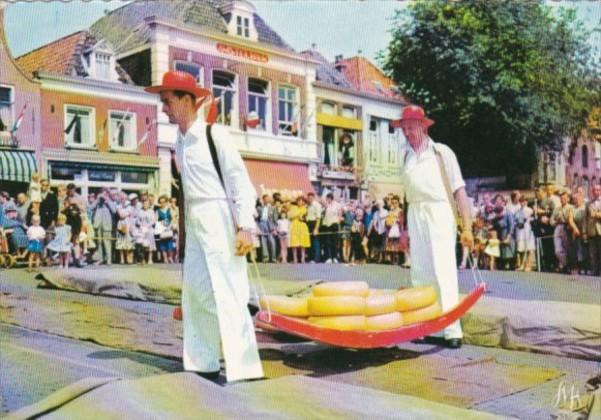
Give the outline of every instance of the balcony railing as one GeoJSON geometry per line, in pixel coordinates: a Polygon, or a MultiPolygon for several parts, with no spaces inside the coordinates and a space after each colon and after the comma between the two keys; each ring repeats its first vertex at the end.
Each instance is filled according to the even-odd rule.
{"type": "Polygon", "coordinates": [[[19,141],[17,137],[10,132],[6,131],[1,131],[0,134],[0,147],[11,148],[18,148],[19,146],[19,141]]]}

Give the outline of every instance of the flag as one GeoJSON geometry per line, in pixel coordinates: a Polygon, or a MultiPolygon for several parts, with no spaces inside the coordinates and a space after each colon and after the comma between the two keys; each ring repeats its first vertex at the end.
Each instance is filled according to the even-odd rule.
{"type": "Polygon", "coordinates": [[[154,119],[146,126],[146,129],[144,135],[138,140],[137,145],[138,147],[145,143],[147,140],[153,124],[158,120],[154,119]]]}
{"type": "Polygon", "coordinates": [[[251,111],[247,116],[245,122],[246,120],[246,126],[254,129],[255,128],[259,125],[261,120],[258,115],[256,111],[251,111]]]}
{"type": "Polygon", "coordinates": [[[11,132],[12,133],[14,134],[17,131],[21,124],[23,120],[26,109],[27,109],[28,103],[25,103],[21,112],[13,125],[11,132]]]}

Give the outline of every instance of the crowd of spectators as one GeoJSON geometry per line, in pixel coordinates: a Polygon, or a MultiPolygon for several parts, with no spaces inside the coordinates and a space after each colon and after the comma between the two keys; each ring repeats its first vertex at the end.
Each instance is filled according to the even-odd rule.
{"type": "Polygon", "coordinates": [[[19,259],[29,259],[28,270],[38,269],[42,264],[49,266],[59,264],[66,269],[72,264],[79,268],[90,264],[150,264],[154,262],[177,263],[178,208],[176,199],[161,195],[157,200],[155,195],[146,193],[137,194],[111,189],[104,189],[97,194],[89,193],[85,199],[78,193],[74,184],[60,185],[53,192],[47,179],[37,180],[34,175],[28,193],[20,193],[14,198],[4,191],[0,191],[0,226],[5,247],[3,251],[19,259]]]}
{"type": "MultiPolygon", "coordinates": [[[[85,200],[78,194],[74,184],[60,185],[53,193],[48,181],[34,176],[28,192],[18,194],[14,199],[5,192],[0,192],[0,225],[8,242],[8,251],[19,257],[29,259],[29,269],[35,269],[42,264],[80,267],[90,264],[145,264],[178,262],[178,212],[177,199],[162,195],[127,193],[106,188],[97,194],[90,193],[85,200]]],[[[550,185],[539,187],[530,197],[515,190],[507,198],[501,194],[484,193],[473,205],[473,230],[476,245],[470,250],[457,243],[457,259],[460,270],[474,266],[490,270],[544,271],[577,274],[600,275],[601,259],[601,185],[597,184],[591,187],[590,195],[580,187],[573,192],[550,185]]],[[[400,197],[392,194],[377,200],[342,200],[327,192],[322,198],[312,193],[291,200],[276,193],[258,198],[255,213],[256,224],[253,253],[248,256],[262,262],[279,263],[343,263],[352,265],[374,263],[410,266],[410,242],[420,238],[408,238],[405,221],[406,209],[400,197]]]]}

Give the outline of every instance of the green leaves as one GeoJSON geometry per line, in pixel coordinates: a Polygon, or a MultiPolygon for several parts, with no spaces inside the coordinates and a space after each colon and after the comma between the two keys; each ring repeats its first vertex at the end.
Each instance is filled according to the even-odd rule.
{"type": "Polygon", "coordinates": [[[458,2],[433,0],[415,2],[394,17],[392,31],[393,39],[385,52],[380,55],[384,68],[413,102],[423,105],[436,122],[431,130],[433,138],[450,144],[457,152],[467,175],[491,175],[500,173],[531,173],[537,160],[526,154],[535,150],[535,146],[556,149],[561,146],[562,138],[579,132],[586,124],[587,117],[594,104],[599,104],[599,66],[593,64],[591,46],[586,42],[590,35],[576,20],[575,12],[566,11],[553,15],[548,8],[537,2],[490,0],[469,0],[458,2]]]}

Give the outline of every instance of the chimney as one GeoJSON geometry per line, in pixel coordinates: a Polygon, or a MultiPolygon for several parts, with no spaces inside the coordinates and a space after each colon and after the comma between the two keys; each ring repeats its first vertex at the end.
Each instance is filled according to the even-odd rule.
{"type": "Polygon", "coordinates": [[[336,70],[341,71],[344,69],[345,65],[343,62],[342,64],[343,56],[342,54],[335,56],[335,61],[334,66],[336,70]]]}

